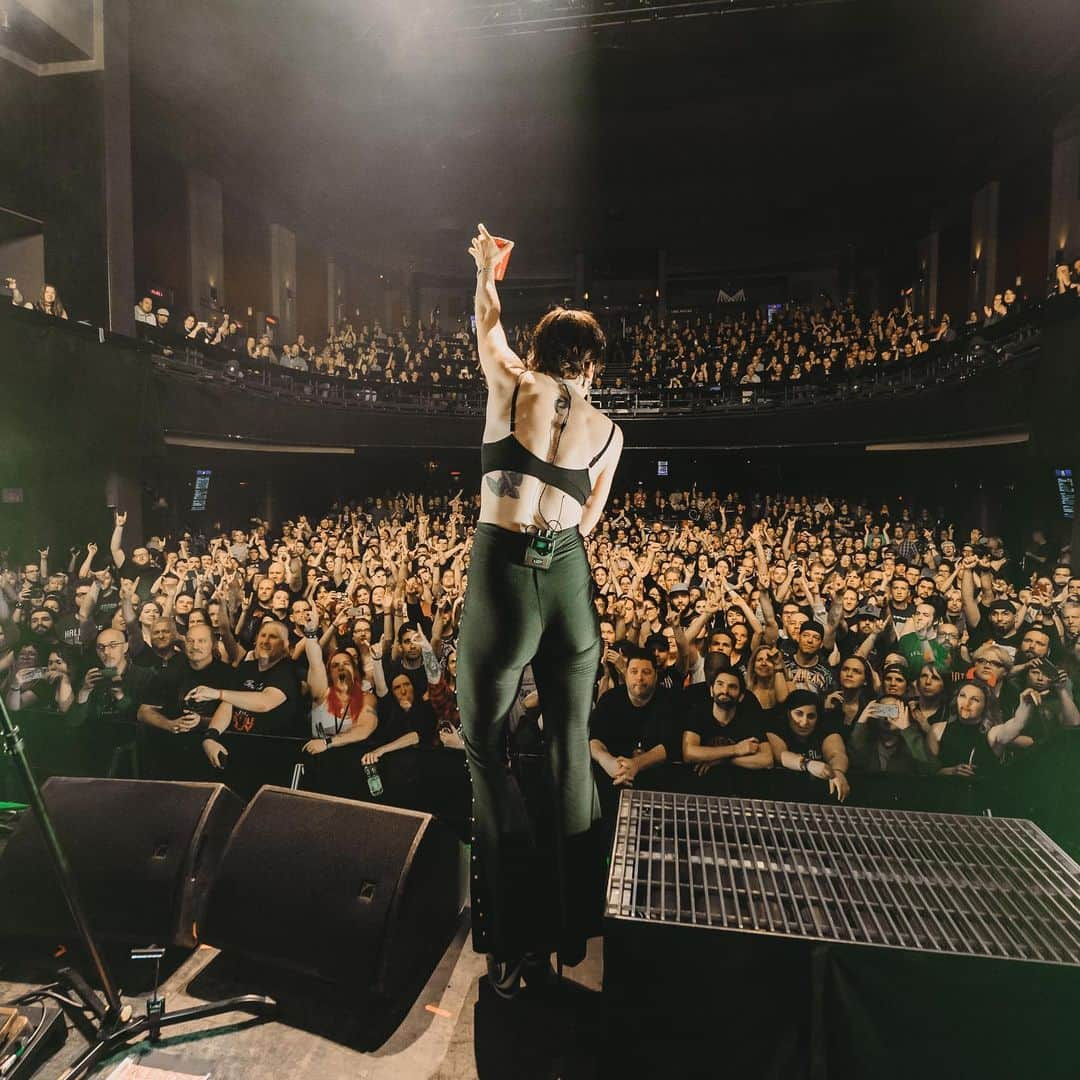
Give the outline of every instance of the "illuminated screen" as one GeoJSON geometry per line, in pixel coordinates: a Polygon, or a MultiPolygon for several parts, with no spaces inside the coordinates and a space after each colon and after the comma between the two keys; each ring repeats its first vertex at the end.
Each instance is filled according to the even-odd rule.
{"type": "Polygon", "coordinates": [[[1075,489],[1072,469],[1068,468],[1055,469],[1055,476],[1063,517],[1068,520],[1073,520],[1075,509],[1075,489]]]}
{"type": "Polygon", "coordinates": [[[205,469],[203,470],[196,470],[193,497],[191,507],[191,511],[205,511],[211,476],[211,470],[205,469]]]}

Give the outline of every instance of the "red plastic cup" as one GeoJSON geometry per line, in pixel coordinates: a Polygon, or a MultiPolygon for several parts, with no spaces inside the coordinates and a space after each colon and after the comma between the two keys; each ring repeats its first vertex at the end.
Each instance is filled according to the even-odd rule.
{"type": "MultiPolygon", "coordinates": [[[[494,279],[499,282],[504,278],[512,252],[511,247],[495,265],[494,270],[494,279]]],[[[510,241],[500,237],[492,237],[499,249],[508,248],[510,241]]]]}

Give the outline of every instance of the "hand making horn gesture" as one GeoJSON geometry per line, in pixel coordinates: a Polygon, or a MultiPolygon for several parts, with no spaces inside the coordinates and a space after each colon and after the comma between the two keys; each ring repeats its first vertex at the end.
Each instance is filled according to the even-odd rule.
{"type": "Polygon", "coordinates": [[[493,237],[481,222],[478,226],[479,233],[472,241],[468,252],[473,256],[478,270],[494,269],[499,262],[508,257],[514,245],[514,241],[493,237]]]}

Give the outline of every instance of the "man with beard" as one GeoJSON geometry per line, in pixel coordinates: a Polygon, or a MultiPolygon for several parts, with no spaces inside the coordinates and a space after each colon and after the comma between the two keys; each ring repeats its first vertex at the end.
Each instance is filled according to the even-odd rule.
{"type": "MultiPolygon", "coordinates": [[[[658,689],[656,660],[653,654],[642,648],[633,648],[628,651],[624,684],[611,689],[600,698],[591,715],[589,744],[603,816],[608,820],[616,807],[621,787],[634,785],[642,773],[662,766],[671,759],[666,745],[673,741],[673,699],[664,691],[658,689]]],[[[643,777],[639,785],[650,786],[643,777]]]]}
{"type": "Polygon", "coordinates": [[[55,631],[55,622],[53,613],[45,607],[41,607],[31,610],[26,626],[25,643],[33,646],[38,658],[38,666],[44,667],[47,661],[49,652],[58,645],[60,641],[55,631]]]}
{"type": "Polygon", "coordinates": [[[234,676],[233,669],[214,656],[214,634],[208,624],[200,623],[190,627],[183,641],[183,648],[174,652],[169,662],[159,673],[151,695],[156,704],[142,704],[138,712],[138,719],[144,726],[141,759],[145,776],[162,779],[205,779],[206,767],[198,737],[207,727],[213,711],[212,704],[194,705],[186,701],[187,694],[196,686],[205,683],[227,686],[234,676]]]}
{"type": "Polygon", "coordinates": [[[268,619],[262,623],[256,636],[253,659],[243,661],[224,685],[217,687],[199,684],[187,693],[185,700],[191,706],[205,701],[218,703],[202,739],[203,750],[214,769],[224,769],[230,753],[221,741],[227,734],[241,759],[237,764],[230,763],[229,783],[244,793],[253,793],[262,783],[269,782],[268,771],[276,771],[280,783],[282,766],[293,763],[295,755],[288,743],[303,734],[300,728],[301,696],[299,683],[288,655],[288,632],[283,623],[268,619]],[[240,735],[268,736],[287,743],[245,744],[240,735]]]}
{"type": "Polygon", "coordinates": [[[394,679],[401,675],[406,676],[412,684],[416,701],[421,699],[427,694],[427,681],[422,658],[422,644],[420,628],[415,622],[403,622],[397,633],[398,655],[383,664],[387,686],[392,686],[394,679]]]}
{"type": "Polygon", "coordinates": [[[264,620],[273,618],[271,603],[275,589],[274,582],[266,577],[258,578],[250,603],[240,619],[236,629],[236,638],[245,650],[252,648],[264,620]]]}
{"type": "Polygon", "coordinates": [[[987,571],[982,571],[981,592],[981,604],[976,596],[976,573],[980,570],[977,555],[965,555],[961,572],[961,591],[963,602],[963,610],[969,635],[968,648],[973,651],[984,643],[991,641],[998,645],[1005,646],[1014,652],[1018,644],[1017,609],[1011,601],[1003,598],[991,599],[990,577],[987,571]]]}
{"type": "Polygon", "coordinates": [[[692,709],[685,720],[682,735],[682,758],[697,780],[691,784],[694,790],[713,794],[728,793],[747,786],[731,768],[754,771],[773,767],[773,756],[767,739],[762,708],[753,694],[746,694],[743,677],[738,670],[719,670],[710,683],[708,701],[692,709]]]}
{"type": "Polygon", "coordinates": [[[694,614],[688,611],[690,603],[690,595],[689,588],[683,581],[677,581],[668,588],[667,597],[668,608],[675,613],[679,622],[684,626],[688,625],[691,619],[686,616],[694,614]]]}

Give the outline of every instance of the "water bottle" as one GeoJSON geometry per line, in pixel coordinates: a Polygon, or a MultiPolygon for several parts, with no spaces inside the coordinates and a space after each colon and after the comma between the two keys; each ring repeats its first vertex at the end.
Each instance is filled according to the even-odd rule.
{"type": "Polygon", "coordinates": [[[373,764],[364,765],[364,771],[367,784],[370,793],[373,798],[381,798],[383,795],[383,785],[376,766],[373,764]]]}

